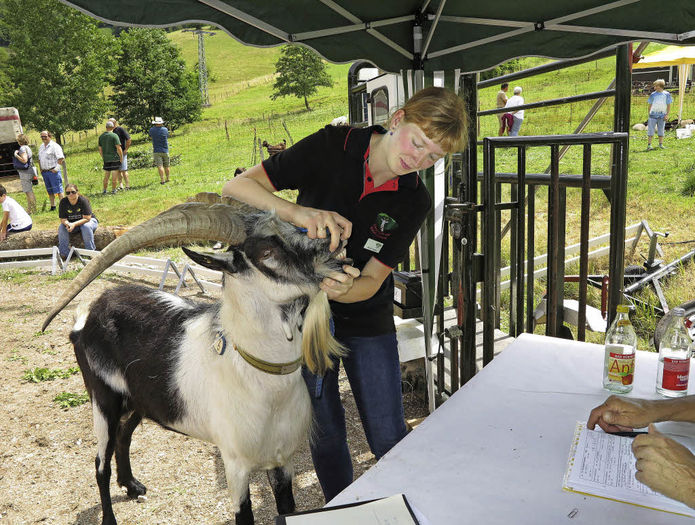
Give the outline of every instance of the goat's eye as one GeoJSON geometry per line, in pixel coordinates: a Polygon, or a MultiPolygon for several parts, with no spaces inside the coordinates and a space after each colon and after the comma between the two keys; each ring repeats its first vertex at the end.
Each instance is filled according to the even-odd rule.
{"type": "Polygon", "coordinates": [[[266,249],[262,251],[260,259],[263,260],[269,259],[272,255],[273,254],[273,250],[271,249],[266,249]]]}

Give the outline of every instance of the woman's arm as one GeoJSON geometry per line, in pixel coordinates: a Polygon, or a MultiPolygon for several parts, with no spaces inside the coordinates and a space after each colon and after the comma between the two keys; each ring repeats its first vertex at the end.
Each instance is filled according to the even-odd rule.
{"type": "Polygon", "coordinates": [[[345,240],[350,236],[352,226],[351,222],[336,212],[306,207],[290,202],[274,195],[275,189],[268,178],[263,167],[259,164],[249,169],[226,183],[222,190],[222,195],[231,197],[263,210],[274,210],[280,218],[300,227],[307,228],[307,235],[311,238],[326,238],[328,230],[331,237],[330,249],[335,250],[339,245],[341,239],[345,240]]]}
{"type": "Polygon", "coordinates": [[[28,161],[28,155],[24,152],[22,152],[20,148],[19,150],[15,150],[14,156],[23,163],[27,163],[28,161]]]}
{"type": "Polygon", "coordinates": [[[354,279],[350,279],[352,282],[351,286],[344,287],[341,282],[336,283],[337,279],[346,274],[337,274],[335,279],[330,278],[324,279],[320,286],[322,290],[326,291],[329,299],[342,303],[353,303],[369,299],[377,292],[388,275],[392,272],[392,268],[385,265],[372,256],[358,276],[353,274],[354,279]]]}

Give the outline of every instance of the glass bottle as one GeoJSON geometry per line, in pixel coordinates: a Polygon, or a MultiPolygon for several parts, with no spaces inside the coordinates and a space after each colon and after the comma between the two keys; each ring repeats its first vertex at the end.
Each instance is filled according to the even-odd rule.
{"type": "Polygon", "coordinates": [[[637,344],[637,337],[628,315],[629,309],[628,305],[617,305],[617,315],[606,335],[605,346],[605,353],[603,377],[603,388],[616,393],[626,393],[631,391],[633,387],[635,364],[635,352],[637,344]]]}
{"type": "Polygon", "coordinates": [[[660,342],[656,387],[656,391],[663,396],[672,397],[678,397],[687,395],[691,352],[692,348],[692,341],[684,324],[685,312],[684,308],[673,308],[672,317],[660,342]]]}

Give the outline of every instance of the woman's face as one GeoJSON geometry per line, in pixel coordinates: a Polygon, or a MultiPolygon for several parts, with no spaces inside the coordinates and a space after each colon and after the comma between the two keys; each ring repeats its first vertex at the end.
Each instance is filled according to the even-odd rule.
{"type": "Polygon", "coordinates": [[[67,197],[69,201],[72,205],[76,204],[78,199],[78,191],[74,188],[70,188],[65,191],[67,197]]]}
{"type": "Polygon", "coordinates": [[[390,138],[392,139],[392,146],[389,151],[388,160],[390,169],[399,176],[415,171],[429,168],[440,158],[444,157],[445,153],[441,146],[427,137],[420,127],[405,120],[403,111],[399,110],[393,117],[391,127],[393,134],[390,138]]]}

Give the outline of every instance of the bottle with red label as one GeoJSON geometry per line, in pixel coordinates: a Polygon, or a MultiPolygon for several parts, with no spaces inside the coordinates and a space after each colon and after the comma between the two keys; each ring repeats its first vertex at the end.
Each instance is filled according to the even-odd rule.
{"type": "Polygon", "coordinates": [[[605,355],[603,377],[603,384],[604,388],[616,393],[626,393],[632,391],[635,368],[635,352],[637,344],[637,337],[628,315],[629,309],[627,305],[617,305],[617,315],[607,333],[605,343],[605,355]]]}
{"type": "Polygon", "coordinates": [[[656,391],[663,396],[672,397],[678,397],[687,395],[691,355],[693,348],[693,343],[685,326],[685,309],[675,307],[672,311],[672,318],[660,342],[656,387],[656,391]]]}

